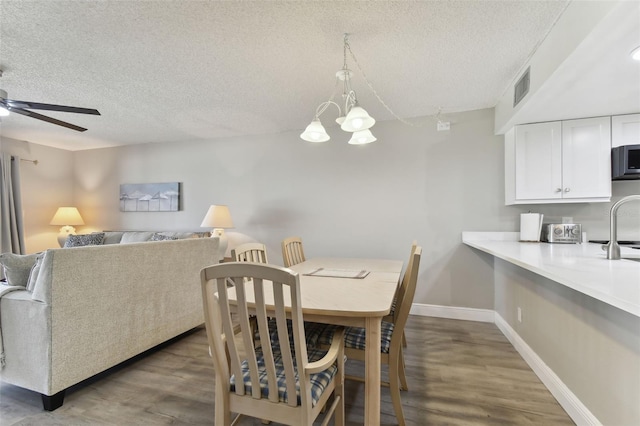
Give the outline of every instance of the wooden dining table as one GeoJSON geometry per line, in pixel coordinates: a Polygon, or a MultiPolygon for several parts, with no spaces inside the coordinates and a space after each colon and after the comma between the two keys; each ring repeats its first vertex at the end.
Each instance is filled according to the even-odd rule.
{"type": "Polygon", "coordinates": [[[314,258],[289,268],[300,274],[301,296],[303,318],[308,321],[347,326],[363,327],[366,331],[365,366],[365,402],[364,425],[380,425],[381,348],[381,323],[384,316],[389,314],[402,270],[403,262],[398,260],[345,258],[314,258]],[[365,271],[366,276],[359,278],[347,278],[343,276],[355,276],[360,271],[365,271]]]}

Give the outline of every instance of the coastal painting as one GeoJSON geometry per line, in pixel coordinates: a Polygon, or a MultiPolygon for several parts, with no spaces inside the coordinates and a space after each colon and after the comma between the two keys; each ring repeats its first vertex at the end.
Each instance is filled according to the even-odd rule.
{"type": "Polygon", "coordinates": [[[120,211],[127,212],[170,212],[179,210],[180,183],[176,182],[170,183],[123,184],[120,185],[120,211]]]}

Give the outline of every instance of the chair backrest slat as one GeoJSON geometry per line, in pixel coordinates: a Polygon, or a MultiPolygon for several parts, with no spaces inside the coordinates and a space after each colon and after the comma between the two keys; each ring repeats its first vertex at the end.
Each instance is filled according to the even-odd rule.
{"type": "MultiPolygon", "coordinates": [[[[228,300],[228,293],[227,280],[223,278],[216,279],[216,284],[218,299],[218,305],[220,310],[221,316],[222,329],[227,342],[234,339],[234,333],[231,312],[228,300]]],[[[227,345],[226,349],[229,355],[229,363],[230,375],[234,375],[237,377],[242,377],[241,370],[241,358],[239,353],[235,344],[231,345],[227,345]]],[[[236,393],[243,396],[245,392],[244,386],[236,386],[236,393]]],[[[217,355],[220,356],[219,352],[217,355]]]]}
{"type": "Polygon", "coordinates": [[[289,339],[288,326],[284,309],[284,301],[282,298],[282,293],[278,292],[273,295],[276,299],[276,324],[278,339],[280,346],[280,350],[282,357],[282,361],[285,373],[285,387],[289,396],[288,403],[288,405],[296,406],[298,399],[294,400],[290,396],[295,394],[295,372],[293,362],[293,358],[291,350],[291,343],[289,339]]]}
{"type": "MultiPolygon", "coordinates": [[[[266,305],[264,291],[263,281],[259,279],[254,279],[254,288],[256,312],[256,320],[261,344],[260,344],[264,359],[264,364],[268,380],[269,390],[269,400],[273,402],[278,402],[277,377],[275,365],[275,360],[272,345],[270,338],[269,327],[268,322],[269,320],[265,309],[260,309],[266,305]]],[[[246,333],[253,345],[255,335],[246,333]]]]}

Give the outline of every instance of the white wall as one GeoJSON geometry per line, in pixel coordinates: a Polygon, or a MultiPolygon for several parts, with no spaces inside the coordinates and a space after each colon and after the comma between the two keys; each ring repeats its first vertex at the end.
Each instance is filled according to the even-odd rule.
{"type": "MultiPolygon", "coordinates": [[[[2,137],[0,141],[0,151],[29,160],[38,160],[37,165],[31,162],[22,161],[20,165],[21,188],[26,252],[33,253],[53,247],[58,247],[57,237],[60,227],[48,225],[59,206],[74,206],[74,193],[73,156],[72,152],[2,137]]],[[[83,227],[75,227],[80,232],[83,227]]]]}
{"type": "Polygon", "coordinates": [[[76,199],[88,225],[96,229],[198,229],[209,204],[229,204],[237,231],[267,244],[271,262],[281,263],[280,240],[291,235],[302,236],[308,256],[345,256],[407,258],[411,242],[415,239],[425,248],[416,302],[493,309],[493,274],[491,266],[461,247],[461,230],[515,230],[517,214],[503,204],[503,138],[493,136],[493,109],[450,115],[451,132],[437,132],[434,120],[424,118],[422,127],[411,127],[396,121],[377,123],[373,130],[379,141],[367,146],[349,146],[347,135],[335,128],[329,130],[332,140],[323,144],[313,144],[299,140],[299,132],[265,136],[228,139],[201,143],[151,144],[75,152],[76,199]],[[119,212],[118,196],[120,183],[182,182],[182,210],[174,213],[119,212]]]}

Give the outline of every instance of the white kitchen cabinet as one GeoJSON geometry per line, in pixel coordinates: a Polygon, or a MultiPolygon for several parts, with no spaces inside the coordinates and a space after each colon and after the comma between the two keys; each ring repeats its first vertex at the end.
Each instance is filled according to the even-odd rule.
{"type": "Polygon", "coordinates": [[[612,147],[628,145],[640,144],[640,114],[630,114],[626,115],[612,116],[612,147]]]}
{"type": "Polygon", "coordinates": [[[595,118],[528,124],[516,126],[505,135],[505,204],[573,203],[580,202],[608,202],[611,196],[611,164],[610,160],[611,144],[611,126],[610,117],[595,118]]]}

